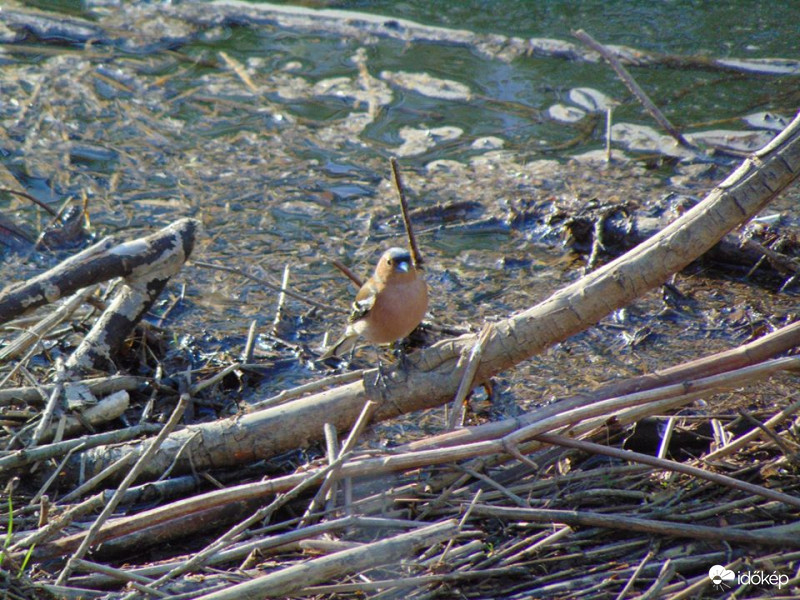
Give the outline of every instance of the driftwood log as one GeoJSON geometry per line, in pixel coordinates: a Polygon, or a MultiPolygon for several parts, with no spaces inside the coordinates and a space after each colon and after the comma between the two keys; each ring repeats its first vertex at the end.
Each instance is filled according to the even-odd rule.
{"type": "Polygon", "coordinates": [[[171,277],[180,270],[192,251],[199,223],[192,219],[182,219],[146,237],[121,243],[110,237],[104,239],[33,279],[6,287],[0,294],[0,323],[4,323],[30,310],[58,300],[82,289],[115,278],[122,278],[123,285],[102,315],[66,362],[65,367],[71,373],[106,367],[113,362],[113,356],[144,313],[149,309],[171,277]]]}
{"type": "MultiPolygon", "coordinates": [[[[746,160],[697,205],[659,233],[625,255],[567,287],[536,306],[496,323],[483,348],[481,359],[472,382],[478,384],[582,330],[656,286],[706,252],[728,232],[754,216],[797,178],[800,173],[800,116],[772,142],[746,160]]],[[[323,425],[330,422],[339,432],[351,428],[368,399],[379,404],[374,416],[378,421],[416,410],[438,406],[452,399],[460,384],[466,358],[478,339],[472,334],[441,342],[411,358],[409,368],[394,367],[380,375],[375,369],[366,372],[361,380],[279,406],[211,423],[190,426],[170,436],[142,474],[145,478],[157,478],[170,466],[176,472],[219,468],[270,457],[288,450],[305,446],[322,438],[323,425]]],[[[73,459],[67,464],[66,477],[77,480],[82,462],[89,477],[129,453],[142,454],[143,443],[131,443],[111,448],[94,448],[73,459]]]]}

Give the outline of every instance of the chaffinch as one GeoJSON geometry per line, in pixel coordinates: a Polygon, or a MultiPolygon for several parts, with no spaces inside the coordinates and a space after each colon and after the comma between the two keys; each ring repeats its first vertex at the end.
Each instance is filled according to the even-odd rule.
{"type": "Polygon", "coordinates": [[[414,265],[408,251],[397,247],[388,250],[381,256],[373,275],[362,286],[356,296],[345,332],[321,357],[321,359],[344,355],[355,347],[356,340],[360,337],[371,343],[382,344],[393,342],[410,334],[422,320],[427,310],[428,302],[427,285],[414,265]]]}

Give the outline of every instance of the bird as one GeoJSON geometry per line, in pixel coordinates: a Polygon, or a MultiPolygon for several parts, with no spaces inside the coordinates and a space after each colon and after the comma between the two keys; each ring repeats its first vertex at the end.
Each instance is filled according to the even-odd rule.
{"type": "Polygon", "coordinates": [[[363,284],[356,295],[344,334],[322,354],[320,360],[342,356],[353,350],[358,339],[362,338],[374,344],[387,344],[406,337],[416,328],[425,316],[428,305],[428,292],[426,283],[408,251],[394,246],[385,251],[380,258],[371,277],[363,284]]]}

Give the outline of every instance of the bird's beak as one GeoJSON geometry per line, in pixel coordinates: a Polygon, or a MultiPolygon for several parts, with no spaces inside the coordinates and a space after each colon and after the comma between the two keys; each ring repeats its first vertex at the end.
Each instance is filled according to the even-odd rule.
{"type": "Polygon", "coordinates": [[[410,269],[410,263],[407,261],[400,261],[402,262],[398,262],[396,266],[397,270],[402,271],[400,272],[407,273],[410,269]]]}

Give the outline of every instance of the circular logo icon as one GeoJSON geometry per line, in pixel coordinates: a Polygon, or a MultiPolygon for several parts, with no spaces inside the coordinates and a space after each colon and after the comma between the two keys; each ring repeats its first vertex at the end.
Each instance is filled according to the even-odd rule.
{"type": "Polygon", "coordinates": [[[709,570],[709,577],[715,585],[721,585],[724,583],[731,583],[735,578],[735,573],[721,565],[714,565],[709,570]]]}

